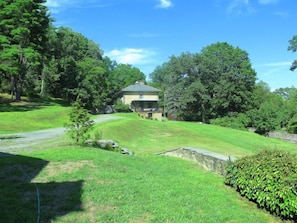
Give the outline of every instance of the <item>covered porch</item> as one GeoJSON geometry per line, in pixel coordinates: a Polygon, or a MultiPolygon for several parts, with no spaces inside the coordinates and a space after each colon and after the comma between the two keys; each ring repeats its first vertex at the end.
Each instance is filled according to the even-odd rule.
{"type": "Polygon", "coordinates": [[[160,107],[159,109],[158,100],[148,99],[136,99],[131,102],[131,107],[130,105],[131,110],[138,113],[144,117],[146,118],[153,119],[162,120],[162,110],[160,107]]]}

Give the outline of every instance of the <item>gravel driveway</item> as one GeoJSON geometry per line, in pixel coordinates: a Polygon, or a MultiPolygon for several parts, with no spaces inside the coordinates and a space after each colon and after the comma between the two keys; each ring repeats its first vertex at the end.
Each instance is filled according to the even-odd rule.
{"type": "MultiPolygon", "coordinates": [[[[35,145],[43,141],[53,139],[57,137],[61,136],[66,133],[66,129],[64,128],[55,128],[53,129],[40,130],[38,131],[21,133],[9,134],[0,134],[0,156],[2,152],[3,153],[12,153],[14,154],[22,151],[28,151],[32,150],[30,148],[35,145]]],[[[93,120],[97,123],[116,119],[121,119],[121,117],[109,115],[101,115],[97,118],[93,120]]]]}

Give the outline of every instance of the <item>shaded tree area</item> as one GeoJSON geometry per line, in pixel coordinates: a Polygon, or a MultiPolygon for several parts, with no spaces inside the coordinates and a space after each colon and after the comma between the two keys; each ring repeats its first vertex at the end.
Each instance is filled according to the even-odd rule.
{"type": "Polygon", "coordinates": [[[145,75],[138,69],[127,64],[118,64],[106,57],[103,57],[103,52],[98,44],[67,27],[61,27],[57,28],[52,25],[53,18],[50,17],[47,7],[44,6],[45,0],[9,0],[0,2],[0,92],[11,94],[11,99],[21,101],[21,96],[36,97],[50,97],[61,98],[71,103],[79,97],[85,108],[95,113],[103,110],[106,105],[113,105],[119,96],[119,91],[123,88],[140,80],[145,80],[145,75]]]}

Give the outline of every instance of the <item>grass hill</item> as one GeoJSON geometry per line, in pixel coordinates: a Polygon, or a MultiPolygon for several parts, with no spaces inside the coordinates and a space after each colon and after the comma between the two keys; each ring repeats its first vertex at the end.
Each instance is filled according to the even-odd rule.
{"type": "Polygon", "coordinates": [[[101,131],[104,138],[109,138],[118,141],[123,146],[133,151],[138,154],[150,154],[183,147],[192,147],[204,149],[219,153],[236,157],[252,154],[264,149],[282,149],[293,153],[297,153],[297,148],[296,144],[289,143],[278,139],[269,138],[253,133],[246,131],[241,131],[218,126],[188,122],[176,122],[172,121],[164,122],[153,121],[140,118],[134,113],[119,115],[124,117],[124,119],[103,123],[97,126],[94,131],[101,131]]]}
{"type": "MultiPolygon", "coordinates": [[[[131,112],[130,114],[116,114],[123,118],[95,125],[93,133],[101,131],[103,138],[117,140],[120,145],[135,152],[136,156],[127,156],[112,152],[93,148],[66,145],[63,138],[37,145],[37,151],[6,157],[0,157],[0,200],[5,202],[0,202],[0,217],[7,222],[34,222],[39,217],[41,222],[129,222],[133,223],[144,222],[247,222],[282,222],[281,220],[257,208],[255,204],[247,201],[230,188],[225,186],[223,177],[203,170],[194,163],[171,157],[158,156],[154,153],[185,146],[195,147],[237,157],[255,153],[264,148],[272,149],[277,148],[297,153],[296,145],[275,139],[271,139],[245,131],[240,131],[204,124],[181,122],[161,122],[143,119],[131,112]],[[38,197],[35,189],[39,189],[38,197]]],[[[40,105],[36,104],[25,111],[20,111],[23,105],[9,105],[18,106],[17,111],[14,106],[10,111],[4,110],[7,106],[1,105],[0,121],[1,133],[37,130],[41,128],[61,127],[67,119],[68,108],[56,102],[40,105]]]]}

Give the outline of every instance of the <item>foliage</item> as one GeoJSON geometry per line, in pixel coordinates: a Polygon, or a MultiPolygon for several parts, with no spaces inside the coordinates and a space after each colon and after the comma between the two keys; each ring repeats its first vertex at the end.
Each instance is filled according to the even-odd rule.
{"type": "Polygon", "coordinates": [[[293,134],[297,134],[297,115],[296,115],[289,121],[288,128],[288,132],[293,134]]]}
{"type": "Polygon", "coordinates": [[[224,117],[211,120],[210,119],[210,124],[217,125],[219,125],[225,127],[242,130],[246,130],[250,121],[248,117],[244,114],[239,114],[235,116],[226,116],[224,117]]]}
{"type": "Polygon", "coordinates": [[[231,112],[242,113],[251,108],[251,98],[256,78],[256,72],[252,69],[247,53],[240,49],[232,46],[225,42],[221,43],[219,42],[206,47],[199,53],[194,54],[188,53],[183,53],[179,56],[172,56],[168,62],[156,68],[150,76],[155,85],[160,86],[160,89],[164,90],[164,102],[165,112],[185,120],[208,122],[208,120],[226,116],[231,112]]]}
{"type": "Polygon", "coordinates": [[[95,113],[105,107],[107,100],[106,94],[107,90],[107,83],[106,79],[108,74],[106,65],[102,59],[102,51],[97,44],[83,36],[82,34],[75,32],[69,28],[61,27],[52,34],[51,42],[52,50],[52,59],[48,66],[49,70],[49,73],[56,72],[55,79],[46,79],[48,88],[48,94],[65,99],[69,102],[73,101],[79,96],[85,107],[95,113]]]}
{"type": "Polygon", "coordinates": [[[203,85],[207,86],[208,94],[210,97],[210,114],[212,118],[222,117],[228,115],[228,113],[233,112],[243,113],[250,108],[252,92],[255,84],[256,74],[251,65],[247,52],[237,47],[234,47],[225,42],[217,42],[219,43],[212,44],[204,48],[201,53],[200,57],[198,57],[198,65],[202,76],[201,81],[203,85]]]}
{"type": "Polygon", "coordinates": [[[125,104],[119,99],[120,100],[117,100],[114,106],[114,107],[116,111],[117,112],[122,113],[131,112],[130,106],[125,104]]]}
{"type": "Polygon", "coordinates": [[[90,130],[91,130],[93,123],[92,119],[91,121],[87,110],[83,108],[81,101],[78,99],[73,103],[71,112],[69,113],[70,123],[65,125],[68,129],[68,132],[71,138],[74,139],[76,144],[84,144],[85,140],[88,139],[90,130]]]}
{"type": "Polygon", "coordinates": [[[128,64],[113,64],[115,65],[111,71],[110,76],[110,78],[115,85],[115,87],[119,90],[120,90],[130,85],[135,84],[136,81],[145,81],[145,77],[144,73],[139,70],[139,69],[128,64]]]}
{"type": "MultiPolygon", "coordinates": [[[[291,52],[296,52],[297,50],[297,35],[295,35],[295,37],[294,35],[290,41],[289,40],[289,45],[288,50],[293,51],[291,52]]],[[[293,71],[297,68],[297,60],[294,60],[291,66],[290,70],[293,71]]]]}
{"type": "Polygon", "coordinates": [[[233,164],[228,166],[228,172],[226,176],[226,183],[236,188],[241,195],[244,196],[250,200],[255,201],[260,207],[268,210],[272,213],[286,219],[297,220],[297,161],[296,156],[286,152],[278,150],[264,150],[258,154],[236,160],[233,164]]]}
{"type": "Polygon", "coordinates": [[[260,105],[259,109],[257,110],[254,118],[253,119],[253,127],[255,127],[257,133],[265,135],[269,132],[280,128],[287,123],[288,115],[287,117],[285,106],[284,108],[284,103],[280,96],[273,94],[271,94],[269,98],[264,102],[260,105]]]}
{"type": "Polygon", "coordinates": [[[255,128],[257,133],[264,135],[267,135],[267,133],[276,129],[285,129],[287,126],[289,121],[293,116],[296,112],[295,100],[294,97],[296,90],[295,88],[283,88],[277,89],[272,92],[269,87],[265,82],[261,81],[255,85],[252,97],[253,108],[245,112],[250,120],[250,126],[255,128]]]}
{"type": "Polygon", "coordinates": [[[23,89],[27,85],[33,82],[40,74],[40,69],[37,68],[42,64],[43,57],[42,56],[45,50],[45,44],[47,41],[47,28],[48,30],[50,20],[48,14],[47,9],[43,4],[46,0],[38,0],[34,1],[30,0],[9,0],[5,1],[1,1],[0,6],[0,73],[3,73],[5,79],[11,81],[11,95],[15,96],[17,100],[21,100],[21,97],[23,89]]]}

